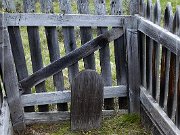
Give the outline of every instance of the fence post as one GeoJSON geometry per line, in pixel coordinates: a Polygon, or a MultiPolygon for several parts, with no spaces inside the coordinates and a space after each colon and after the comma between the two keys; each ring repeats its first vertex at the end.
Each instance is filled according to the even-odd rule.
{"type": "Polygon", "coordinates": [[[132,15],[140,13],[139,12],[140,1],[138,0],[130,0],[130,14],[132,15]]]}
{"type": "Polygon", "coordinates": [[[129,97],[129,112],[132,113],[140,113],[140,98],[139,100],[140,92],[139,88],[140,84],[140,72],[139,57],[138,34],[137,29],[130,29],[128,28],[126,32],[127,36],[127,41],[128,59],[128,79],[129,97]]]}
{"type": "Polygon", "coordinates": [[[8,96],[7,100],[9,105],[11,116],[11,118],[14,129],[15,130],[19,133],[21,133],[25,128],[24,118],[23,109],[20,99],[20,95],[19,91],[18,82],[17,76],[15,68],[14,61],[12,54],[11,46],[10,44],[9,35],[7,29],[8,28],[1,28],[3,29],[4,37],[4,42],[1,47],[0,45],[1,52],[2,52],[5,54],[3,55],[5,60],[2,67],[1,67],[3,70],[3,80],[6,92],[7,98],[8,96]]]}

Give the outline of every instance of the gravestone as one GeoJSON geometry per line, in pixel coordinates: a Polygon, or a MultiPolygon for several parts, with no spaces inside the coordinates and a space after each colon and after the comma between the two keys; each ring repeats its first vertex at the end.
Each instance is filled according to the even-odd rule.
{"type": "Polygon", "coordinates": [[[87,131],[91,129],[99,128],[101,124],[102,118],[103,95],[103,91],[104,87],[103,79],[101,77],[98,73],[92,70],[86,70],[81,72],[74,78],[74,79],[72,83],[71,90],[71,130],[80,130],[87,131]]]}

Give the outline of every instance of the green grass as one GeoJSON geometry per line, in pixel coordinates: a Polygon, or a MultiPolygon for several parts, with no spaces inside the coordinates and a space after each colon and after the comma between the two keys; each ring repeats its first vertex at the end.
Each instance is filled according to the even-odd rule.
{"type": "Polygon", "coordinates": [[[145,129],[141,125],[139,116],[135,115],[129,115],[125,114],[127,115],[120,115],[113,117],[109,118],[105,118],[103,121],[102,126],[100,129],[97,129],[91,130],[87,132],[80,131],[78,132],[74,132],[70,130],[70,122],[64,122],[60,124],[39,125],[35,125],[28,127],[26,134],[27,135],[31,135],[34,131],[34,134],[43,135],[150,135],[150,133],[146,131],[145,133],[145,129]]]}

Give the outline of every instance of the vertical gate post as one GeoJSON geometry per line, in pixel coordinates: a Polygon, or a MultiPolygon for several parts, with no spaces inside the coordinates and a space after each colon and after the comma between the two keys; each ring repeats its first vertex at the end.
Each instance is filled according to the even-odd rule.
{"type": "Polygon", "coordinates": [[[128,79],[129,97],[129,112],[132,113],[140,113],[140,97],[139,99],[140,93],[140,72],[139,57],[138,40],[138,34],[137,29],[127,29],[126,33],[127,35],[127,42],[128,60],[128,79]]]}
{"type": "Polygon", "coordinates": [[[14,61],[11,48],[9,37],[9,32],[8,34],[7,28],[3,28],[2,27],[4,36],[3,43],[0,47],[1,52],[5,55],[3,55],[4,62],[1,66],[3,73],[3,82],[5,87],[7,98],[8,104],[10,109],[11,117],[12,122],[14,130],[20,133],[25,129],[24,116],[23,108],[20,99],[20,95],[19,91],[18,82],[17,76],[15,68],[14,61]]]}

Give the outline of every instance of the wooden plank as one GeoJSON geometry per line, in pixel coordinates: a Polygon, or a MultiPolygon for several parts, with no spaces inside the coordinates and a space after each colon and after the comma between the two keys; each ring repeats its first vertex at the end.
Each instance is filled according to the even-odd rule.
{"type": "MultiPolygon", "coordinates": [[[[55,26],[51,27],[45,27],[45,31],[47,40],[48,47],[50,58],[51,63],[55,61],[60,58],[59,46],[58,39],[58,34],[55,26]]],[[[64,80],[62,71],[58,72],[58,73],[53,75],[53,81],[55,89],[56,90],[58,90],[63,91],[64,89],[64,80]]],[[[47,13],[52,13],[53,11],[53,5],[52,0],[42,0],[40,1],[41,5],[41,11],[47,13]]],[[[66,103],[62,104],[57,104],[57,107],[58,111],[67,111],[68,109],[68,107],[66,103]]]]}
{"type": "Polygon", "coordinates": [[[155,120],[158,125],[166,135],[179,135],[180,133],[180,131],[167,115],[158,104],[149,93],[145,88],[141,87],[140,98],[140,99],[142,103],[150,114],[151,114],[151,117],[155,120]]]}
{"type": "MultiPolygon", "coordinates": [[[[109,44],[105,45],[99,50],[100,61],[101,71],[101,75],[103,78],[105,87],[106,86],[111,86],[112,84],[112,76],[111,72],[110,55],[109,44]]],[[[105,0],[94,0],[95,12],[98,15],[105,15],[106,13],[106,5],[105,0]]],[[[105,99],[104,102],[104,109],[107,110],[113,110],[114,108],[114,99],[105,99]]],[[[108,29],[107,27],[98,27],[97,30],[98,35],[105,33],[108,29]]]]}
{"type": "MultiPolygon", "coordinates": [[[[10,39],[11,46],[14,60],[16,68],[16,70],[18,77],[18,81],[19,81],[27,77],[28,77],[28,72],[25,58],[23,46],[21,36],[20,30],[18,26],[14,26],[16,27],[8,27],[8,28],[10,39]]],[[[8,12],[16,12],[15,4],[14,1],[5,0],[6,3],[8,3],[8,5],[6,5],[6,10],[7,8],[8,12]]],[[[34,111],[34,107],[32,106],[33,107],[31,107],[26,108],[25,106],[24,111],[26,112],[30,112],[34,111]]],[[[24,94],[29,94],[31,93],[31,89],[28,89],[24,91],[20,91],[24,94]]]]}
{"type": "Polygon", "coordinates": [[[161,44],[165,47],[172,52],[177,55],[180,55],[180,38],[176,35],[173,34],[167,30],[166,30],[155,24],[150,21],[147,20],[142,17],[141,17],[137,15],[136,17],[137,17],[139,21],[138,30],[142,32],[148,36],[150,37],[157,42],[161,44]]]}
{"type": "Polygon", "coordinates": [[[6,93],[7,97],[8,97],[7,100],[9,105],[11,116],[13,126],[15,131],[21,132],[21,131],[25,129],[24,120],[23,110],[22,105],[20,99],[20,95],[19,91],[17,75],[16,72],[13,58],[11,48],[9,37],[9,35],[7,29],[3,29],[4,37],[4,43],[1,49],[4,53],[4,61],[2,69],[3,71],[3,80],[6,93]]]}
{"type": "MultiPolygon", "coordinates": [[[[146,36],[146,74],[147,88],[151,93],[152,94],[153,94],[152,89],[152,64],[153,60],[152,62],[153,50],[153,41],[150,37],[146,36]]],[[[146,18],[151,21],[154,21],[152,20],[153,18],[153,13],[152,4],[152,0],[148,0],[147,3],[146,14],[146,18]]]]}
{"type": "MultiPolygon", "coordinates": [[[[40,40],[39,31],[38,27],[34,26],[32,27],[27,27],[28,36],[29,44],[30,49],[31,57],[33,72],[35,72],[40,69],[43,68],[43,64],[41,51],[40,40]]],[[[31,12],[35,12],[35,0],[24,0],[24,11],[27,13],[31,12]]],[[[46,92],[45,81],[40,83],[35,86],[36,92],[46,92]]],[[[43,111],[48,111],[48,105],[38,106],[39,111],[45,112],[43,111]]],[[[22,89],[25,90],[27,89],[22,89]]]]}
{"type": "Polygon", "coordinates": [[[94,26],[105,27],[110,26],[119,27],[123,27],[124,18],[125,19],[131,18],[131,16],[121,15],[123,16],[113,15],[115,16],[103,15],[93,15],[87,14],[89,15],[83,14],[60,14],[61,15],[53,14],[46,14],[40,13],[42,14],[36,13],[6,13],[4,14],[5,18],[5,22],[6,26],[80,26],[85,27],[94,26]]]}
{"type": "MultiPolygon", "coordinates": [[[[146,88],[147,88],[146,75],[146,36],[141,32],[137,33],[139,34],[139,38],[140,54],[140,63],[141,79],[141,84],[146,88]]],[[[144,17],[145,17],[146,7],[146,2],[145,4],[144,0],[140,0],[140,12],[139,14],[144,17]]]]}
{"type": "Polygon", "coordinates": [[[1,111],[0,116],[0,133],[3,135],[13,135],[13,130],[11,121],[10,117],[10,113],[7,101],[7,99],[4,99],[4,100],[1,111]]]}
{"type": "MultiPolygon", "coordinates": [[[[27,125],[31,124],[40,123],[56,123],[62,121],[70,120],[70,112],[66,111],[63,111],[59,112],[39,112],[25,113],[25,121],[27,125]]],[[[102,110],[102,113],[103,117],[114,116],[118,114],[122,114],[121,110],[120,109],[117,113],[115,110],[102,110]]]]}
{"type": "Polygon", "coordinates": [[[22,88],[30,88],[39,83],[43,81],[48,77],[60,71],[66,67],[67,67],[75,63],[79,60],[87,56],[100,48],[104,45],[118,38],[123,35],[124,31],[120,28],[116,28],[118,29],[114,29],[107,32],[88,42],[79,48],[71,52],[67,55],[56,61],[44,68],[38,71],[24,80],[20,81],[20,84],[22,88]]]}
{"type": "Polygon", "coordinates": [[[82,131],[80,130],[87,131],[88,131],[92,129],[96,129],[101,127],[102,119],[103,96],[103,92],[104,86],[103,79],[96,71],[92,70],[85,70],[81,72],[74,78],[74,79],[72,83],[71,90],[71,130],[75,130],[82,131]]]}
{"type": "MultiPolygon", "coordinates": [[[[61,103],[70,102],[71,100],[71,91],[69,90],[64,90],[63,92],[61,91],[54,92],[40,93],[36,93],[32,94],[24,95],[21,96],[21,101],[24,107],[25,106],[37,105],[50,104],[61,103]]],[[[105,87],[104,88],[104,98],[121,97],[126,97],[127,95],[127,87],[123,85],[119,85],[121,86],[105,87]]]]}
{"type": "MultiPolygon", "coordinates": [[[[64,37],[64,43],[66,54],[67,54],[72,51],[76,49],[77,47],[76,43],[75,34],[74,27],[62,27],[62,29],[64,37]]],[[[77,74],[79,71],[78,66],[79,68],[78,61],[76,64],[75,62],[72,66],[68,67],[68,71],[69,81],[71,83],[73,79],[77,74]]],[[[60,8],[63,13],[64,11],[64,14],[71,14],[71,4],[69,0],[60,0],[60,8]]]]}
{"type": "MultiPolygon", "coordinates": [[[[126,54],[126,50],[125,37],[123,34],[123,36],[119,38],[114,41],[114,51],[115,57],[116,73],[117,85],[127,85],[127,69],[126,54]]],[[[111,0],[111,15],[121,15],[123,14],[122,5],[122,0],[111,0]]],[[[119,104],[119,108],[122,109],[127,109],[127,97],[123,97],[118,99],[119,104]]]]}
{"type": "Polygon", "coordinates": [[[132,15],[140,13],[139,12],[139,6],[140,4],[138,0],[130,0],[130,5],[129,10],[130,8],[130,14],[132,15]]]}
{"type": "MultiPolygon", "coordinates": [[[[161,48],[160,44],[155,41],[153,43],[154,50],[153,48],[153,65],[152,74],[153,72],[152,77],[152,94],[154,98],[155,98],[157,102],[159,102],[160,94],[160,48],[161,48]]],[[[161,21],[161,7],[160,2],[161,1],[157,0],[156,1],[154,8],[153,20],[155,24],[160,25],[161,21]]]]}
{"type": "MultiPolygon", "coordinates": [[[[80,27],[81,43],[82,45],[93,39],[93,37],[91,27],[93,26],[88,26],[90,27],[80,27]]],[[[80,14],[90,14],[89,9],[89,0],[77,0],[78,12],[80,14]]],[[[85,70],[86,69],[91,69],[96,70],[95,64],[95,60],[94,51],[93,53],[89,55],[85,58],[83,59],[84,63],[85,70]]]]}
{"type": "MultiPolygon", "coordinates": [[[[170,62],[171,53],[167,48],[163,47],[162,48],[161,68],[160,87],[160,103],[159,101],[160,106],[164,108],[165,112],[167,112],[167,103],[169,87],[169,78],[170,62]]],[[[168,3],[165,10],[164,19],[164,28],[170,31],[172,31],[173,12],[172,9],[171,3],[168,3]]]]}
{"type": "Polygon", "coordinates": [[[136,29],[127,29],[127,41],[128,59],[128,76],[129,82],[128,86],[129,90],[129,111],[132,113],[140,113],[140,106],[139,93],[140,81],[140,71],[139,58],[138,38],[137,34],[138,34],[136,29]]]}

